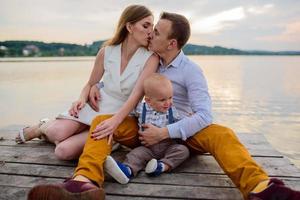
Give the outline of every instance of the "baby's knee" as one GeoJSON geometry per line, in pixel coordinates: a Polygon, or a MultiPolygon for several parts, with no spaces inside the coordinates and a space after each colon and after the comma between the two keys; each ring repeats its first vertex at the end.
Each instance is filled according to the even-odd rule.
{"type": "Polygon", "coordinates": [[[187,146],[183,145],[178,145],[177,148],[180,153],[181,151],[182,156],[186,158],[188,158],[190,154],[190,152],[187,146]]]}

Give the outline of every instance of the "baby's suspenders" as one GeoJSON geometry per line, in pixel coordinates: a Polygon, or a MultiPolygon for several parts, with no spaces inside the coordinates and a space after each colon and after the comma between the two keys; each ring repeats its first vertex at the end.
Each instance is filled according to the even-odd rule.
{"type": "MultiPolygon", "coordinates": [[[[168,111],[168,120],[169,124],[175,123],[174,122],[174,120],[172,107],[170,107],[168,111]]],[[[142,114],[142,124],[145,124],[146,118],[146,112],[147,112],[146,108],[146,104],[144,101],[143,105],[142,114]]],[[[144,129],[145,128],[141,127],[142,131],[144,131],[144,129]]]]}

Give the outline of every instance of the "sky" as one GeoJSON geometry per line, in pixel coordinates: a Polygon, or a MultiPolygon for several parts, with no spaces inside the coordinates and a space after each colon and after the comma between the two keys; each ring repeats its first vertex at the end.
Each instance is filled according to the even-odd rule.
{"type": "Polygon", "coordinates": [[[174,12],[185,15],[190,21],[192,33],[189,43],[211,46],[221,46],[246,50],[270,50],[274,51],[291,50],[296,50],[300,51],[300,0],[253,0],[249,1],[243,0],[176,0],[169,1],[153,0],[144,1],[122,0],[21,0],[0,0],[0,41],[13,40],[35,40],[47,42],[61,42],[83,44],[90,44],[94,41],[107,39],[111,37],[114,32],[118,19],[125,7],[131,4],[141,4],[146,6],[153,11],[156,23],[161,11],[174,12]]]}

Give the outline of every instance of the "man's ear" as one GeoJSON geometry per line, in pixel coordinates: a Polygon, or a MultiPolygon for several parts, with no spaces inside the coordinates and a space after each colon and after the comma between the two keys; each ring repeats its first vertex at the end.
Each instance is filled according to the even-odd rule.
{"type": "Polygon", "coordinates": [[[177,48],[177,46],[178,44],[176,39],[171,39],[169,42],[168,50],[170,50],[176,48],[177,48]]]}
{"type": "Polygon", "coordinates": [[[129,33],[131,34],[132,32],[132,24],[129,22],[126,23],[126,28],[129,33]]]}

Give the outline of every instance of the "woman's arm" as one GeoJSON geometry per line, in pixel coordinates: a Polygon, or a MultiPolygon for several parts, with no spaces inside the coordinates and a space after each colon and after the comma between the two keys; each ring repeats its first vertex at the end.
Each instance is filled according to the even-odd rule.
{"type": "Polygon", "coordinates": [[[78,100],[73,103],[72,106],[69,111],[69,115],[77,117],[78,115],[78,111],[83,108],[85,104],[88,100],[89,92],[92,86],[101,80],[102,77],[104,72],[104,48],[101,48],[97,54],[92,72],[91,71],[90,77],[88,81],[83,88],[80,95],[78,100]]]}
{"type": "Polygon", "coordinates": [[[97,139],[101,139],[110,135],[111,136],[119,125],[128,115],[135,107],[144,94],[143,83],[146,78],[153,73],[156,72],[158,66],[159,60],[158,56],[154,54],[152,54],[146,63],[143,70],[138,79],[127,101],[113,117],[104,121],[98,125],[92,134],[92,137],[97,140],[97,139]]]}
{"type": "Polygon", "coordinates": [[[98,102],[102,99],[101,98],[100,90],[99,86],[97,86],[99,82],[95,84],[90,88],[88,103],[92,109],[96,111],[97,112],[99,112],[100,111],[98,102]]]}
{"type": "Polygon", "coordinates": [[[136,106],[143,96],[144,94],[143,81],[150,75],[156,72],[158,66],[159,60],[157,55],[153,54],[148,60],[145,65],[145,66],[136,83],[127,101],[126,102],[114,116],[118,121],[120,123],[123,121],[136,106]]]}

